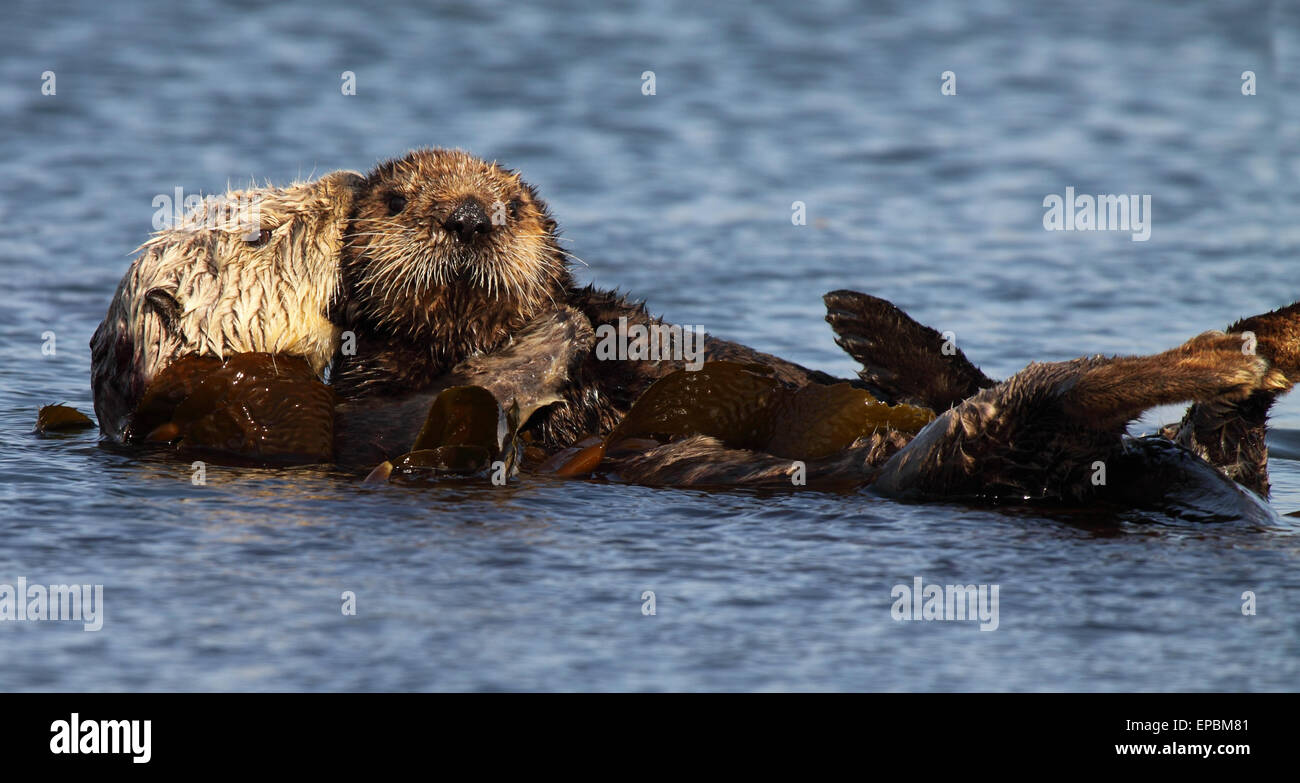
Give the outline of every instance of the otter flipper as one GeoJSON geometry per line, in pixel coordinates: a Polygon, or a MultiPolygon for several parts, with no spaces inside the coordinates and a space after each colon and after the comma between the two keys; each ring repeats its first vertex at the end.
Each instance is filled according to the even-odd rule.
{"type": "Polygon", "coordinates": [[[982,391],[938,418],[886,464],[874,489],[886,494],[910,496],[986,496],[1082,500],[1098,493],[1105,485],[1105,467],[1121,463],[1126,425],[1149,407],[1181,401],[1241,400],[1277,382],[1266,358],[1241,353],[1241,337],[1210,331],[1171,351],[1147,357],[1090,358],[1050,364],[1033,364],[1000,385],[982,391]]]}
{"type": "Polygon", "coordinates": [[[858,374],[864,381],[889,391],[895,400],[943,411],[996,382],[986,376],[936,330],[918,323],[889,301],[858,292],[839,289],[823,296],[828,310],[826,319],[836,333],[836,342],[864,367],[858,374]]]}
{"type": "Polygon", "coordinates": [[[1181,422],[1163,429],[1161,434],[1194,452],[1234,480],[1264,497],[1268,497],[1270,488],[1267,466],[1268,450],[1265,438],[1269,413],[1276,398],[1289,391],[1300,378],[1300,302],[1284,308],[1238,321],[1228,330],[1241,335],[1241,347],[1248,351],[1252,349],[1272,363],[1275,371],[1270,388],[1258,390],[1241,400],[1219,400],[1196,403],[1190,406],[1181,422]]]}

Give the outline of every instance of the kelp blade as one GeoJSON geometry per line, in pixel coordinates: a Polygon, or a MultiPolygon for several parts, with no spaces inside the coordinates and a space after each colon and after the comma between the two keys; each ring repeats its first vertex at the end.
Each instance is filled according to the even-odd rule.
{"type": "Polygon", "coordinates": [[[94,422],[75,408],[63,405],[47,405],[40,408],[34,432],[41,433],[76,430],[94,427],[94,422]]]}
{"type": "Polygon", "coordinates": [[[732,448],[747,449],[793,459],[820,459],[849,447],[855,440],[886,428],[914,434],[935,418],[931,410],[908,405],[890,405],[845,382],[831,385],[811,384],[796,389],[785,386],[765,372],[765,367],[727,362],[706,362],[699,371],[680,370],[665,376],[645,391],[606,440],[607,447],[636,438],[652,438],[661,443],[695,435],[714,436],[732,448]]]}
{"type": "Polygon", "coordinates": [[[464,445],[477,446],[495,455],[501,447],[506,428],[504,414],[498,401],[488,390],[478,386],[462,386],[447,389],[439,393],[431,405],[424,425],[412,446],[412,452],[435,449],[443,446],[464,445]]]}

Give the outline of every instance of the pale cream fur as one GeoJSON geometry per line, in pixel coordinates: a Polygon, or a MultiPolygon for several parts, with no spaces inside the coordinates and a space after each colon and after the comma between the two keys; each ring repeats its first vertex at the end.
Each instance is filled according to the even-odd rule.
{"type": "Polygon", "coordinates": [[[119,286],[107,314],[92,339],[92,382],[101,429],[112,438],[130,438],[129,418],[149,382],[174,361],[190,354],[220,358],[243,352],[263,352],[304,357],[317,373],[323,373],[338,346],[339,330],[328,320],[328,310],[338,292],[340,255],[352,203],[363,178],[355,172],[338,171],[310,183],[231,192],[192,211],[179,225],[158,232],[144,244],[119,286]],[[250,203],[261,230],[248,223],[250,203]]]}

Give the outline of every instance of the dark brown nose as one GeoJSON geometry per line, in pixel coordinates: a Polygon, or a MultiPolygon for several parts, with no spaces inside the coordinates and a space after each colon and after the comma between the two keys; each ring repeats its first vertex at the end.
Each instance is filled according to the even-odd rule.
{"type": "Polygon", "coordinates": [[[468,242],[474,240],[477,236],[489,233],[492,228],[492,224],[487,213],[481,204],[475,199],[471,197],[463,200],[457,205],[443,223],[444,228],[458,237],[461,241],[468,242]]]}

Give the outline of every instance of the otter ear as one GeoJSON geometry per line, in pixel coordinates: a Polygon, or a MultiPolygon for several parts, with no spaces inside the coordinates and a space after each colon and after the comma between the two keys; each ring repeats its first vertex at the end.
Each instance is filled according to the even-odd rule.
{"type": "Polygon", "coordinates": [[[364,186],[366,179],[363,175],[355,171],[347,170],[338,170],[322,176],[319,181],[322,184],[350,190],[357,192],[364,186]]]}
{"type": "Polygon", "coordinates": [[[366,178],[358,172],[347,170],[338,170],[325,175],[316,182],[316,192],[319,204],[340,217],[345,219],[349,217],[357,200],[366,190],[366,178]]]}
{"type": "Polygon", "coordinates": [[[366,179],[364,175],[356,171],[350,170],[338,170],[321,176],[321,182],[332,182],[348,186],[359,186],[365,183],[366,179]]]}
{"type": "Polygon", "coordinates": [[[160,318],[168,332],[176,332],[179,326],[181,312],[179,304],[172,293],[162,288],[153,288],[146,293],[144,298],[148,307],[152,309],[160,318]]]}
{"type": "Polygon", "coordinates": [[[349,170],[338,170],[325,175],[319,181],[326,191],[333,194],[343,194],[349,202],[361,194],[365,188],[367,179],[360,173],[349,170]]]}

